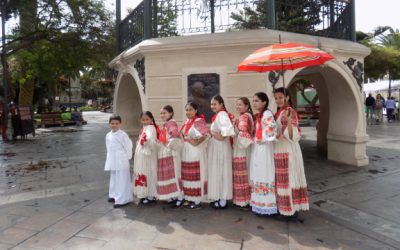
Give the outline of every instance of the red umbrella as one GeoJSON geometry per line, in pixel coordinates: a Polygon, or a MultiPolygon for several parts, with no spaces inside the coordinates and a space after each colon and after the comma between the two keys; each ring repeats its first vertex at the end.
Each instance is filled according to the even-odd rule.
{"type": "Polygon", "coordinates": [[[283,44],[277,44],[262,48],[257,50],[248,56],[243,62],[239,64],[238,69],[239,72],[244,71],[249,71],[264,72],[278,70],[282,71],[285,70],[293,70],[299,68],[324,64],[327,61],[334,59],[332,55],[317,48],[309,45],[296,43],[287,43],[283,44]]]}

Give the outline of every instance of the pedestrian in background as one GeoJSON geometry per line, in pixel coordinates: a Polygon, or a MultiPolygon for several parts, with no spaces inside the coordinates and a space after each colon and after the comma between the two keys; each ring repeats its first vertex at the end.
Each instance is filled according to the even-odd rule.
{"type": "Polygon", "coordinates": [[[374,97],[373,97],[371,93],[370,93],[366,99],[365,102],[366,108],[366,112],[367,124],[373,125],[372,124],[373,118],[375,111],[375,101],[376,101],[374,97]]]}
{"type": "Polygon", "coordinates": [[[388,97],[386,101],[386,105],[387,117],[389,123],[391,123],[393,119],[393,113],[396,107],[396,103],[394,99],[394,97],[388,97]]]}
{"type": "Polygon", "coordinates": [[[377,94],[375,102],[375,111],[376,121],[377,123],[381,123],[383,120],[383,115],[384,101],[380,94],[377,94]]]}

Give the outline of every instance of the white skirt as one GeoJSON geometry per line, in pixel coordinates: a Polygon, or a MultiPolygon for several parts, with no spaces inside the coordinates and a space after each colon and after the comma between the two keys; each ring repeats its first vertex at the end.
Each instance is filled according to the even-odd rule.
{"type": "Polygon", "coordinates": [[[229,138],[225,138],[223,141],[219,141],[214,138],[211,138],[208,147],[208,198],[211,200],[217,200],[221,199],[228,200],[232,199],[232,149],[229,138]]]}
{"type": "Polygon", "coordinates": [[[276,196],[275,177],[274,150],[273,142],[268,142],[263,144],[253,144],[252,149],[250,163],[250,183],[252,191],[250,204],[254,213],[265,215],[276,214],[277,212],[276,196]]]}
{"type": "Polygon", "coordinates": [[[154,153],[149,154],[145,154],[142,149],[138,146],[135,151],[134,164],[134,173],[133,184],[134,188],[133,189],[135,196],[140,199],[150,197],[157,197],[157,155],[154,153]]]}

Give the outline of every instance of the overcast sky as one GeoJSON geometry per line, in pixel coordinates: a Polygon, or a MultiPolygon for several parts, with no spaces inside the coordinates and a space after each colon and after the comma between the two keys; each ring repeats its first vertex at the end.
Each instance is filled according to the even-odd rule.
{"type": "MultiPolygon", "coordinates": [[[[356,0],[356,28],[361,31],[368,32],[372,31],[375,27],[380,26],[391,26],[396,29],[400,29],[400,0],[356,0]]],[[[142,0],[121,0],[122,12],[122,18],[127,15],[127,8],[134,8],[142,0]]],[[[106,0],[105,2],[109,8],[115,9],[115,0],[106,0]]]]}

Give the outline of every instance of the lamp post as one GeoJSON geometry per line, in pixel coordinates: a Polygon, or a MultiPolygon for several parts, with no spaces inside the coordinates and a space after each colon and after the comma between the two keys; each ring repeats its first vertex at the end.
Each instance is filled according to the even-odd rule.
{"type": "Polygon", "coordinates": [[[6,42],[5,38],[6,34],[5,30],[6,14],[7,1],[0,1],[2,2],[1,7],[1,17],[2,39],[2,54],[1,54],[3,70],[3,83],[4,97],[3,114],[2,119],[3,117],[2,125],[3,143],[6,139],[5,135],[7,130],[8,120],[8,83],[7,85],[8,75],[7,66],[6,55],[7,51],[6,50],[6,42]]]}

